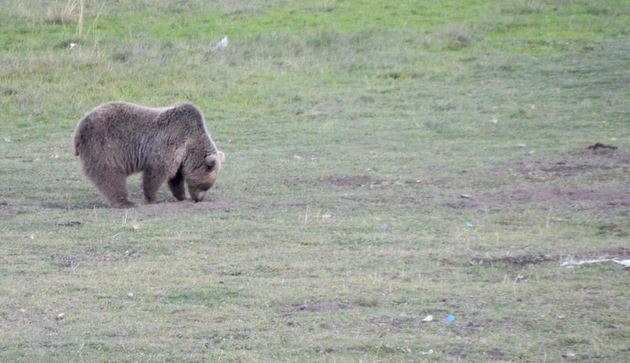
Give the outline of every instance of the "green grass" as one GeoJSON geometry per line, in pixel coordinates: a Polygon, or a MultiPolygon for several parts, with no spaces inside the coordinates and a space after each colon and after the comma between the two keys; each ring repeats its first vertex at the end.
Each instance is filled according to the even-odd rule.
{"type": "MultiPolygon", "coordinates": [[[[210,361],[329,362],[590,361],[625,362],[629,352],[628,272],[613,263],[562,269],[562,260],[605,256],[628,259],[630,147],[630,37],[630,4],[626,1],[304,1],[222,1],[86,2],[83,34],[76,34],[76,19],[61,24],[47,20],[67,2],[5,1],[0,12],[0,250],[0,361],[210,361]],[[205,203],[176,202],[163,188],[158,205],[126,210],[111,210],[82,175],[72,148],[72,131],[83,114],[99,104],[114,99],[161,107],[188,99],[204,110],[210,132],[229,160],[205,203]],[[619,147],[614,151],[592,153],[585,148],[597,141],[619,147]],[[224,35],[231,39],[228,49],[211,51],[224,35]],[[449,313],[457,317],[453,325],[443,322],[449,313]],[[434,322],[420,321],[430,313],[434,322]]],[[[143,201],[138,176],[128,180],[132,200],[143,201]]]]}

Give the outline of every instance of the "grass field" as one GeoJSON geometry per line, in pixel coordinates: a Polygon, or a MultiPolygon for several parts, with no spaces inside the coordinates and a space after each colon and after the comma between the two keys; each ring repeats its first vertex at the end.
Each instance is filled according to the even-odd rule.
{"type": "Polygon", "coordinates": [[[134,361],[215,362],[626,362],[630,354],[630,275],[620,265],[605,263],[567,268],[561,262],[602,257],[630,259],[630,2],[625,0],[395,1],[374,0],[300,1],[86,1],[82,16],[72,1],[3,0],[0,9],[0,362],[134,361]],[[141,206],[127,210],[111,209],[83,176],[73,150],[72,131],[83,114],[104,101],[123,100],[151,106],[167,106],[187,99],[204,110],[209,130],[228,159],[220,179],[202,203],[176,202],[164,186],[157,205],[143,205],[139,177],[129,178],[130,198],[141,206]],[[229,36],[228,48],[212,49],[223,36],[229,36]],[[618,147],[587,149],[597,142],[618,147]]]}

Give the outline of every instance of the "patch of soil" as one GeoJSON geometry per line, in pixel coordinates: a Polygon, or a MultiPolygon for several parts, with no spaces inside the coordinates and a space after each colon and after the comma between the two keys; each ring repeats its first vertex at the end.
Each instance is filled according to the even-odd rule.
{"type": "Polygon", "coordinates": [[[599,258],[614,258],[625,259],[630,253],[630,249],[623,247],[612,247],[606,249],[574,254],[545,254],[541,253],[512,256],[504,256],[489,258],[474,258],[470,261],[475,264],[487,265],[491,266],[498,264],[511,266],[522,267],[550,262],[558,262],[569,257],[581,260],[599,258]]]}
{"type": "Polygon", "coordinates": [[[78,221],[69,221],[67,222],[56,223],[58,224],[56,225],[69,227],[79,226],[83,224],[82,222],[78,221]]]}
{"type": "Polygon", "coordinates": [[[545,157],[541,157],[531,160],[525,160],[515,164],[515,170],[523,175],[528,179],[537,181],[576,176],[581,175],[588,176],[589,179],[600,180],[604,180],[616,176],[622,176],[627,173],[630,166],[630,153],[620,151],[616,147],[597,143],[588,147],[588,148],[553,156],[545,157]]]}
{"type": "Polygon", "coordinates": [[[554,261],[558,260],[559,257],[545,254],[535,254],[533,255],[509,256],[505,256],[493,258],[475,258],[471,261],[476,264],[492,265],[496,264],[500,264],[516,266],[520,266],[520,267],[554,261]]]}
{"type": "Polygon", "coordinates": [[[615,150],[618,148],[615,146],[607,145],[597,142],[599,143],[596,143],[587,147],[587,149],[595,151],[602,150],[615,150]]]}
{"type": "Polygon", "coordinates": [[[459,209],[496,209],[511,208],[524,209],[529,207],[533,204],[560,209],[585,210],[590,209],[609,209],[621,207],[625,208],[630,207],[630,190],[608,189],[595,189],[548,187],[534,187],[527,189],[515,189],[483,194],[467,199],[461,199],[456,202],[446,203],[448,207],[459,209]]]}
{"type": "Polygon", "coordinates": [[[323,312],[327,312],[354,308],[355,305],[348,303],[337,301],[331,301],[327,302],[307,303],[297,304],[293,304],[281,310],[282,315],[291,315],[301,313],[323,312]]]}
{"type": "Polygon", "coordinates": [[[380,181],[370,176],[364,175],[357,175],[353,176],[349,175],[347,176],[333,176],[325,178],[324,181],[329,184],[335,186],[345,188],[354,188],[363,187],[380,182],[380,181]]]}

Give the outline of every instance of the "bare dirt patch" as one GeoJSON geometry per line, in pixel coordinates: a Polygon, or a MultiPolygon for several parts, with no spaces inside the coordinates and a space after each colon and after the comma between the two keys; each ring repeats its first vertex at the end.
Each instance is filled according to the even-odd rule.
{"type": "Polygon", "coordinates": [[[575,176],[581,176],[593,180],[605,180],[617,176],[622,176],[628,173],[630,166],[630,153],[624,152],[619,150],[614,146],[597,143],[586,148],[558,155],[541,157],[531,160],[525,160],[515,164],[515,170],[525,176],[527,179],[536,181],[570,177],[575,176]]]}
{"type": "Polygon", "coordinates": [[[488,193],[465,199],[461,199],[456,202],[446,204],[453,208],[488,209],[502,209],[506,208],[519,209],[529,208],[535,206],[557,209],[584,210],[593,209],[609,209],[621,207],[625,208],[630,207],[630,191],[615,189],[593,189],[549,187],[544,186],[525,189],[517,189],[488,193]]]}
{"type": "Polygon", "coordinates": [[[493,266],[497,264],[518,267],[524,267],[532,265],[536,265],[549,262],[559,262],[568,258],[579,259],[610,258],[616,258],[625,259],[630,253],[630,249],[623,247],[613,247],[605,249],[578,253],[550,254],[539,253],[510,256],[503,256],[487,258],[472,258],[471,263],[476,264],[493,266]]]}
{"type": "Polygon", "coordinates": [[[505,256],[493,258],[476,258],[471,261],[476,264],[489,265],[501,264],[521,267],[559,260],[560,257],[546,254],[535,254],[533,255],[509,256],[505,256]]]}

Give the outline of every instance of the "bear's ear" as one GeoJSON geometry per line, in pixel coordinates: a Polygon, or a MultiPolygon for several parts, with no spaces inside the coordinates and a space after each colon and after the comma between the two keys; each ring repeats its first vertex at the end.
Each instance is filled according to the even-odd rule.
{"type": "Polygon", "coordinates": [[[205,163],[209,170],[210,170],[214,169],[216,164],[217,164],[217,156],[215,155],[207,155],[205,159],[205,163]]]}

